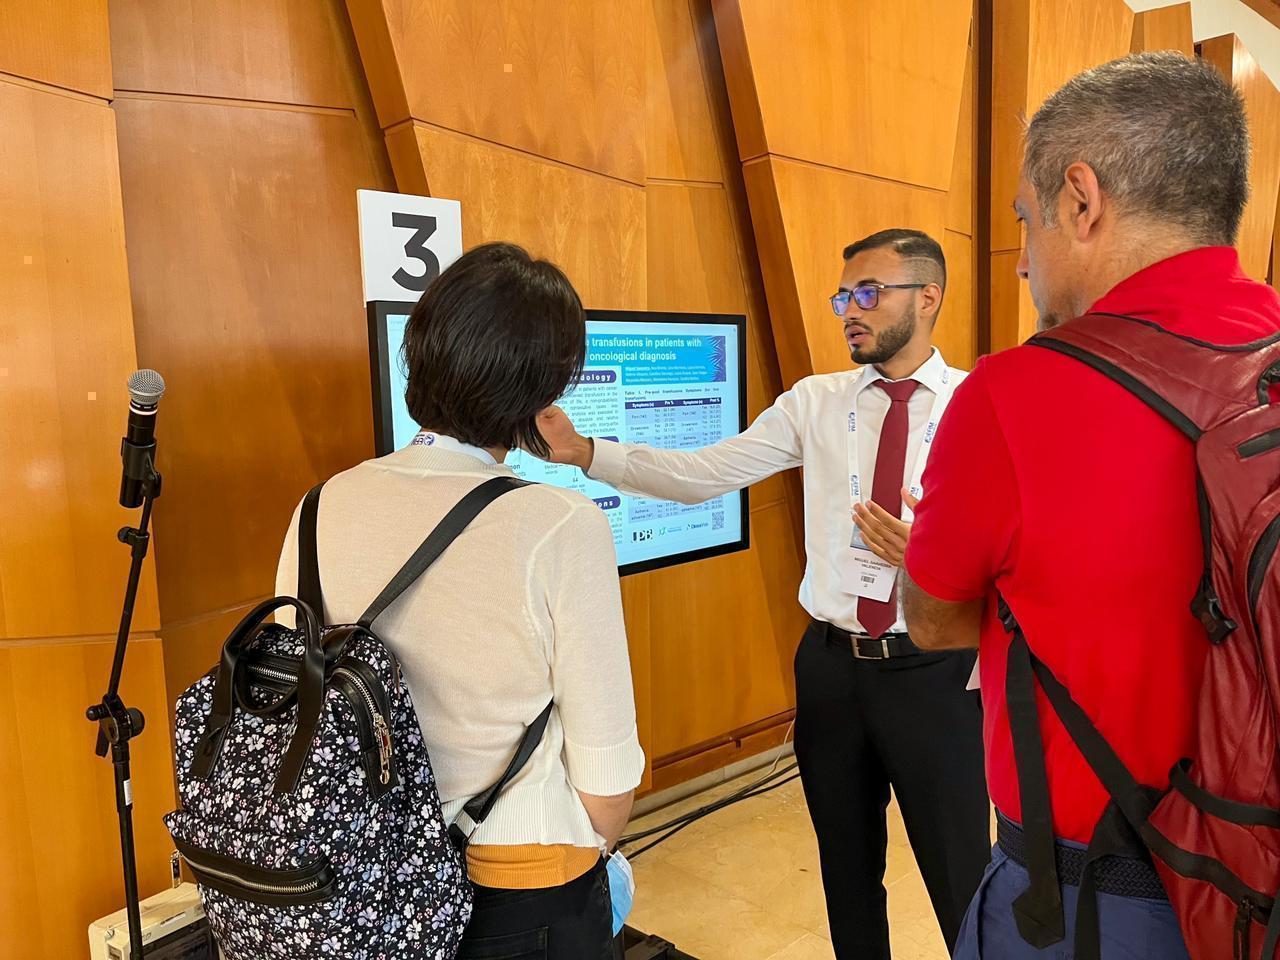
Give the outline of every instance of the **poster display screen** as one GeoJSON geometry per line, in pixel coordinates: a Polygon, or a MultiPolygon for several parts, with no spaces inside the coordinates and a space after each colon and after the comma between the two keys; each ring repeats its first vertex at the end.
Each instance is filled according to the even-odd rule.
{"type": "MultiPolygon", "coordinates": [[[[745,320],[742,316],[645,312],[587,311],[587,356],[582,379],[559,401],[581,434],[666,449],[696,449],[738,434],[745,426],[745,320]]],[[[594,501],[610,519],[621,573],[627,574],[747,548],[749,535],[747,492],[733,492],[694,506],[630,496],[586,476],[575,467],[547,464],[519,450],[507,456],[508,466],[525,479],[575,490],[594,501]]],[[[370,341],[376,439],[379,456],[409,444],[419,429],[404,405],[405,377],[400,351],[412,303],[376,301],[369,304],[370,341]]]]}

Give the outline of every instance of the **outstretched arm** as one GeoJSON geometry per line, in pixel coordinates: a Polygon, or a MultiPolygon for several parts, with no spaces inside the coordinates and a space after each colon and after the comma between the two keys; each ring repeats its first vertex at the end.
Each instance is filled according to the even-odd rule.
{"type": "Polygon", "coordinates": [[[550,407],[539,416],[539,428],[551,449],[550,462],[575,465],[594,479],[610,484],[624,493],[685,503],[698,503],[747,486],[802,463],[802,454],[800,401],[794,390],[784,394],[741,434],[696,450],[669,450],[584,437],[577,433],[567,415],[558,407],[550,407]]]}

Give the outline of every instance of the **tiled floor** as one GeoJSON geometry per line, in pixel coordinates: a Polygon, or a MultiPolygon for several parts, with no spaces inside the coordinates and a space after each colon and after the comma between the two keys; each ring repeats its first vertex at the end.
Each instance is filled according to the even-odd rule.
{"type": "MultiPolygon", "coordinates": [[[[639,857],[633,864],[637,883],[636,900],[629,924],[641,931],[662,936],[699,960],[832,960],[833,954],[827,931],[816,844],[798,779],[766,795],[742,801],[706,817],[639,857]]],[[[946,960],[947,954],[896,808],[891,806],[887,873],[892,949],[895,960],[946,960]]],[[[638,819],[628,832],[653,826],[733,792],[762,775],[758,771],[638,819]]]]}

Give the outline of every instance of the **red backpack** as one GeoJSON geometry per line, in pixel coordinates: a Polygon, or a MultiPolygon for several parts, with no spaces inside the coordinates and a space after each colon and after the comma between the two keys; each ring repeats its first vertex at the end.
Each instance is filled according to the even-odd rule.
{"type": "Polygon", "coordinates": [[[1088,867],[1104,856],[1148,849],[1178,917],[1190,955],[1197,960],[1276,960],[1280,935],[1280,741],[1280,403],[1271,403],[1272,386],[1280,382],[1280,335],[1242,345],[1218,345],[1172,334],[1143,319],[1096,313],[1036,336],[1028,343],[1073,357],[1124,386],[1195,443],[1200,521],[1205,545],[1205,570],[1190,610],[1205,627],[1209,649],[1199,700],[1194,753],[1173,766],[1170,790],[1163,792],[1138,784],[1068,691],[1034,655],[1009,608],[1002,601],[999,612],[1011,634],[1007,683],[1032,886],[1013,907],[1023,937],[1042,947],[1063,938],[1062,910],[1054,860],[1052,822],[1034,692],[1036,682],[1113,800],[1090,842],[1078,903],[1075,948],[1077,960],[1098,960],[1097,903],[1088,867]]]}

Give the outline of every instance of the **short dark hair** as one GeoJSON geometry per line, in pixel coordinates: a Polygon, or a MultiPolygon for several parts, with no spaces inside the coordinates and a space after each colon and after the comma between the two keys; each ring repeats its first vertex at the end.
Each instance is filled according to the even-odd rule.
{"type": "Polygon", "coordinates": [[[1047,99],[1027,126],[1023,171],[1037,195],[1043,221],[1050,227],[1057,223],[1057,202],[1066,168],[1077,162],[1087,163],[1121,211],[1185,227],[1200,244],[1234,245],[1248,195],[1249,131],[1242,97],[1212,64],[1171,52],[1133,54],[1078,74],[1047,99]]]}
{"type": "Polygon", "coordinates": [[[406,403],[411,416],[420,425],[478,447],[525,448],[544,457],[550,453],[537,426],[538,413],[555,402],[581,376],[586,350],[585,316],[579,296],[564,273],[551,262],[533,259],[522,247],[507,243],[490,243],[473,248],[448,267],[429,287],[413,310],[405,329],[402,357],[407,369],[406,403]]]}
{"type": "Polygon", "coordinates": [[[940,244],[926,233],[918,230],[902,228],[894,228],[880,231],[848,245],[843,252],[843,257],[846,262],[862,252],[888,247],[894,250],[904,261],[908,261],[915,282],[936,283],[945,293],[947,277],[946,260],[940,244]]]}

